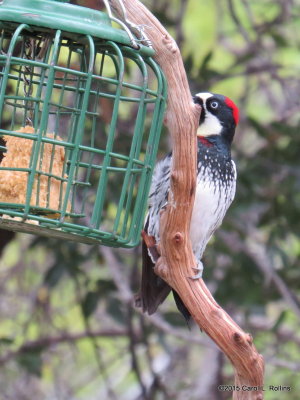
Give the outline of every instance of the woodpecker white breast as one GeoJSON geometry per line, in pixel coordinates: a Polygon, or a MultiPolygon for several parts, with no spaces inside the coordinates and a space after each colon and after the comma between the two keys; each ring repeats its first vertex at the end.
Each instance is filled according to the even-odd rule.
{"type": "MultiPolygon", "coordinates": [[[[236,171],[235,164],[231,158],[231,146],[239,116],[238,109],[230,99],[222,95],[207,93],[198,93],[194,98],[194,102],[200,104],[202,108],[197,135],[198,139],[197,168],[197,180],[195,200],[191,220],[190,235],[193,249],[196,259],[200,262],[206,246],[213,233],[220,225],[227,210],[234,198],[236,186],[236,171]]],[[[169,154],[155,166],[149,198],[149,208],[145,225],[145,231],[159,242],[159,217],[160,211],[168,201],[168,195],[170,188],[170,172],[173,154],[169,154]]],[[[153,264],[154,260],[150,260],[151,255],[147,253],[143,258],[143,265],[141,299],[143,310],[153,313],[169,292],[165,288],[166,283],[159,278],[149,276],[153,273],[153,264]],[[149,261],[147,266],[147,256],[149,261]]],[[[177,305],[187,318],[187,314],[182,309],[183,305],[177,294],[175,298],[177,305]]],[[[147,251],[145,245],[143,251],[147,251]]]]}

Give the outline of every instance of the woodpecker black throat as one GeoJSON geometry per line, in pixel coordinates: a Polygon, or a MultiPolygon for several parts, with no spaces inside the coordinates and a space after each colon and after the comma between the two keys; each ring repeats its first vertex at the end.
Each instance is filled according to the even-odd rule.
{"type": "MultiPolygon", "coordinates": [[[[234,199],[236,186],[236,171],[235,164],[231,157],[231,146],[239,116],[238,109],[232,100],[222,95],[209,93],[199,93],[193,97],[194,102],[200,104],[202,108],[197,132],[198,142],[197,165],[197,179],[195,199],[191,220],[190,235],[193,251],[198,264],[194,267],[195,272],[194,280],[202,277],[203,265],[201,261],[206,245],[215,231],[221,224],[227,210],[234,199]]],[[[170,173],[172,161],[172,153],[170,153],[155,166],[149,198],[149,206],[144,228],[145,232],[150,236],[154,236],[157,244],[159,242],[159,220],[160,210],[167,204],[170,187],[170,173]]],[[[152,315],[172,290],[168,284],[155,274],[153,269],[156,261],[152,257],[144,241],[142,250],[143,256],[143,266],[140,292],[137,298],[136,304],[141,306],[144,311],[152,315]]],[[[177,293],[173,290],[174,299],[177,307],[188,322],[190,318],[190,314],[177,293]]]]}

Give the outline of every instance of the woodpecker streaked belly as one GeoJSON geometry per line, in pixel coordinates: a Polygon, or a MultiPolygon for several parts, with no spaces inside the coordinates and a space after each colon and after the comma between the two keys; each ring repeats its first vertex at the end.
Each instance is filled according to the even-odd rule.
{"type": "MultiPolygon", "coordinates": [[[[194,277],[199,278],[202,274],[202,266],[201,259],[207,244],[216,229],[220,226],[228,208],[234,199],[236,187],[236,171],[235,164],[231,157],[230,149],[238,119],[238,108],[230,99],[222,95],[207,93],[198,93],[194,98],[194,102],[200,104],[202,108],[197,134],[198,140],[197,167],[197,178],[195,200],[191,219],[190,234],[193,251],[198,262],[198,274],[194,277]]],[[[161,209],[167,204],[170,187],[170,173],[172,161],[172,154],[169,154],[155,166],[149,198],[149,207],[144,229],[147,234],[155,237],[156,242],[159,243],[159,217],[161,209]]],[[[153,272],[154,262],[144,242],[143,244],[143,267],[140,297],[139,302],[145,312],[152,314],[168,295],[171,289],[164,281],[153,272]]],[[[190,315],[178,295],[173,290],[174,298],[178,308],[187,320],[190,315]]]]}

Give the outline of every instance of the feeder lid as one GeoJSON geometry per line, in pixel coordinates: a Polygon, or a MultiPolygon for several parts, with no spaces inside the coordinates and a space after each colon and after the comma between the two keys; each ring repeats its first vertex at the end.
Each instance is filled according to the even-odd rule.
{"type": "MultiPolygon", "coordinates": [[[[88,8],[65,3],[65,0],[2,0],[0,3],[0,28],[1,22],[6,21],[17,23],[23,23],[34,26],[51,29],[58,29],[67,32],[86,35],[91,35],[95,38],[109,40],[126,45],[131,46],[131,43],[126,32],[120,29],[112,28],[109,16],[105,13],[88,8]]],[[[138,51],[147,56],[153,56],[155,52],[151,48],[141,45],[138,51]]]]}

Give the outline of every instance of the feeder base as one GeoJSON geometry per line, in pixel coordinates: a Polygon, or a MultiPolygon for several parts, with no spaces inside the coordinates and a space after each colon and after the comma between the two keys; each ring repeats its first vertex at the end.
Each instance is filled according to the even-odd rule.
{"type": "Polygon", "coordinates": [[[59,239],[68,240],[79,242],[86,244],[101,244],[101,240],[97,240],[90,238],[70,233],[57,229],[51,229],[34,224],[21,221],[14,221],[16,220],[0,217],[0,229],[26,233],[59,239]]]}

